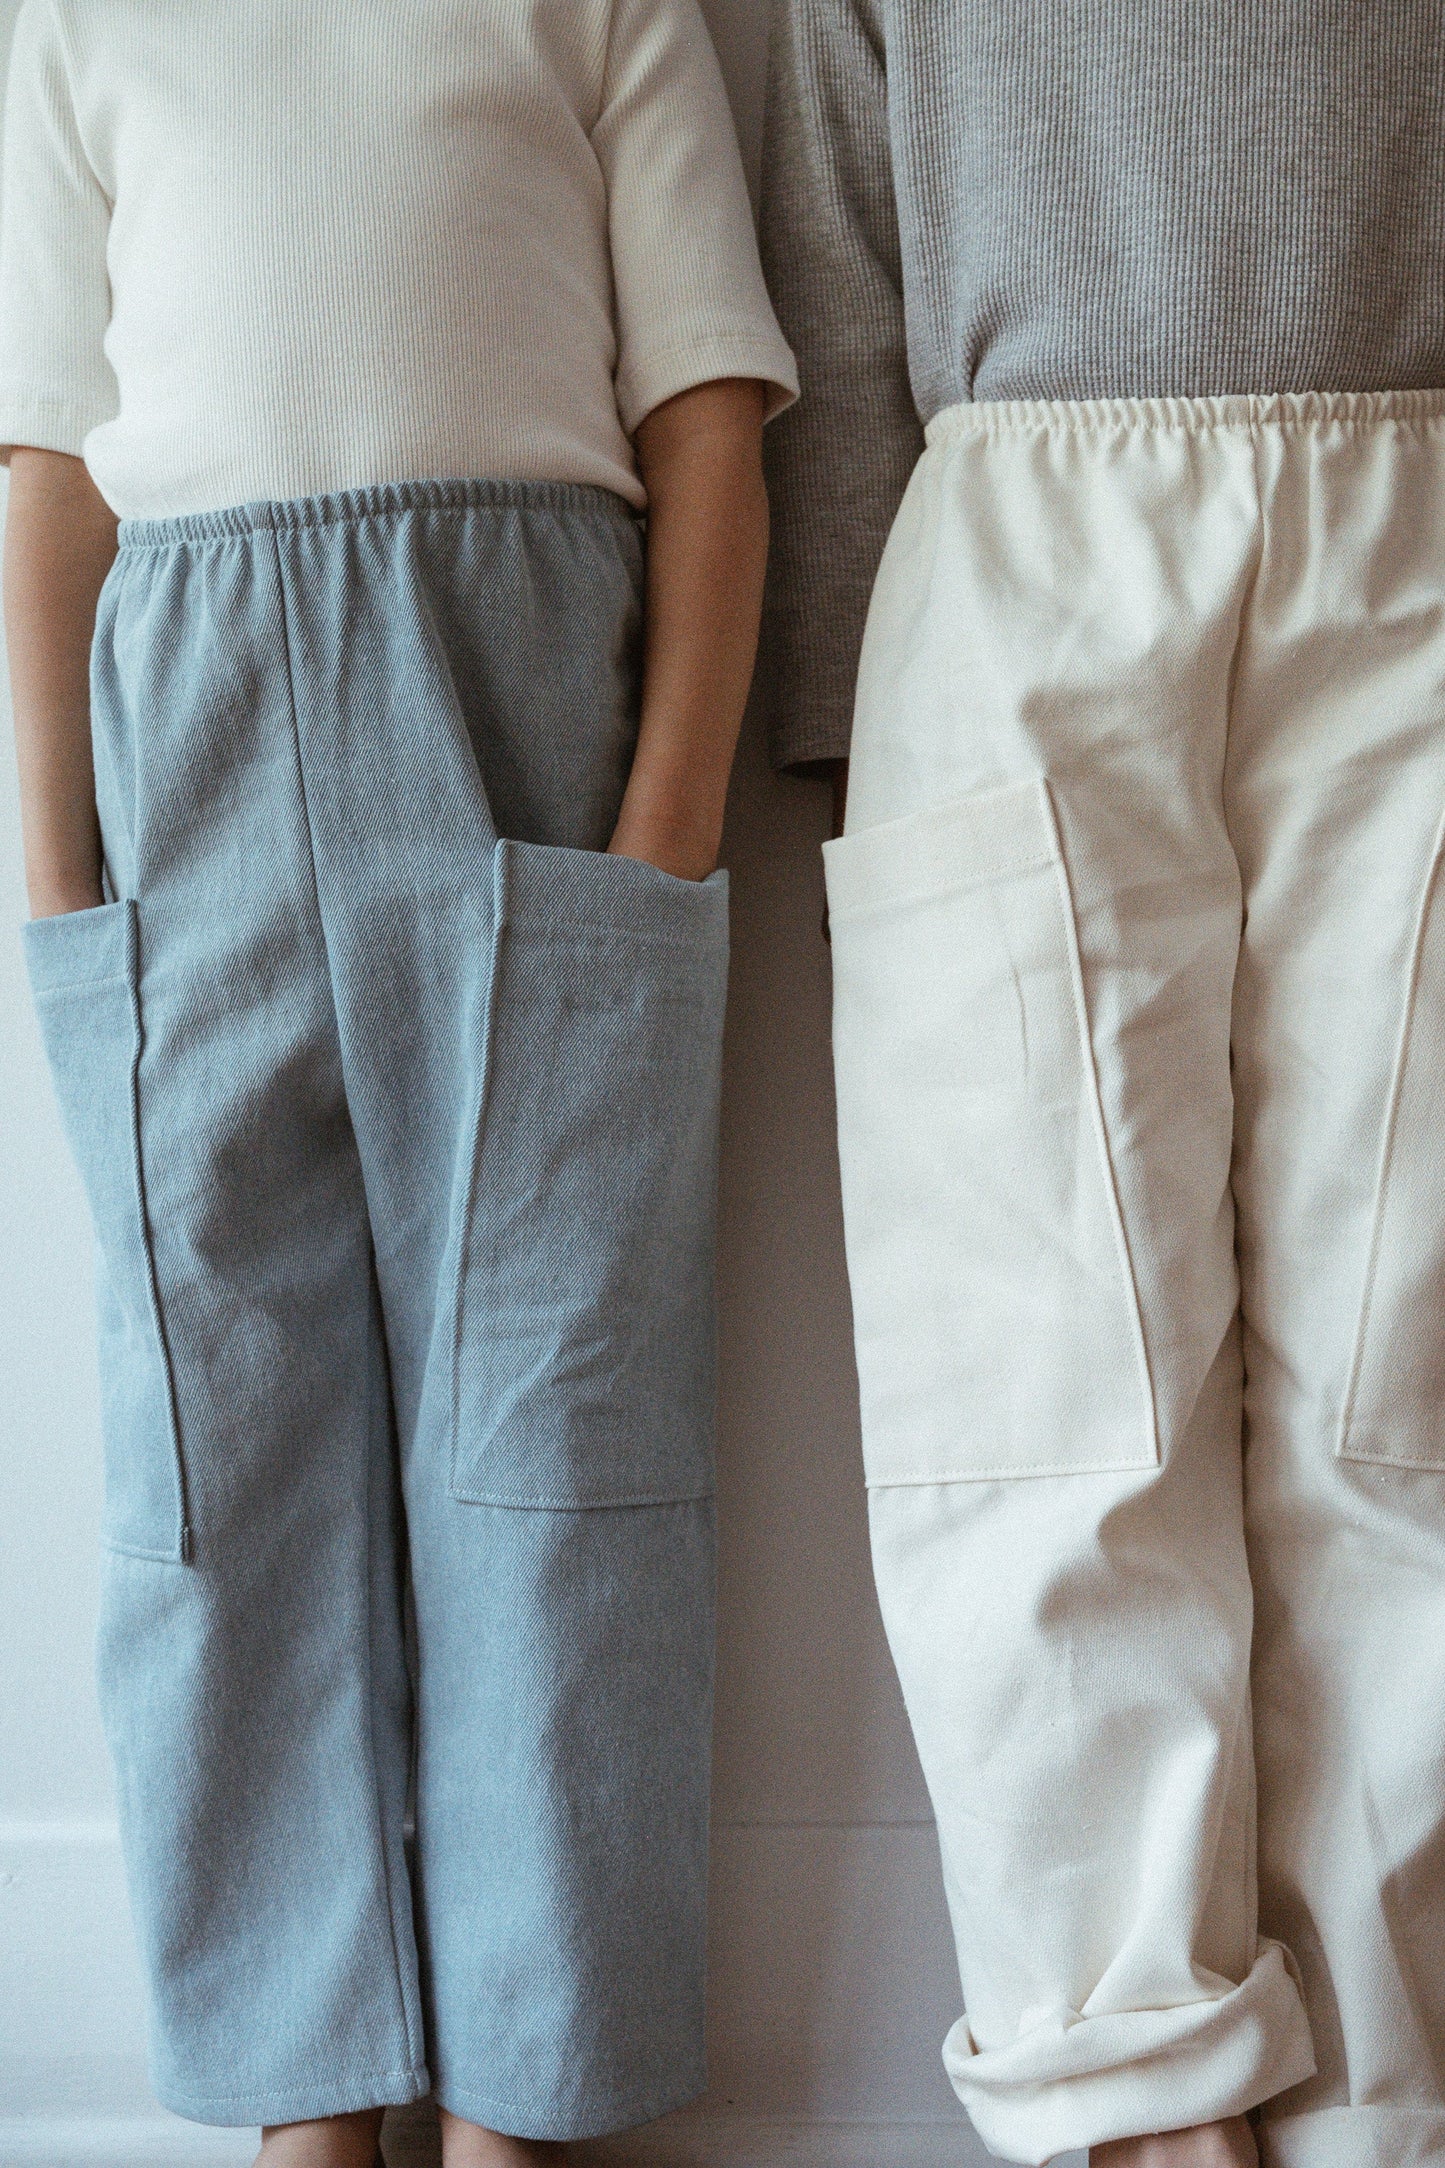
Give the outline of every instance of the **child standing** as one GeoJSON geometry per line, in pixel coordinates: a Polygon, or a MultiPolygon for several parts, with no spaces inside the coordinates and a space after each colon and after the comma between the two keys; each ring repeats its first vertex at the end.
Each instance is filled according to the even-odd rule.
{"type": "Polygon", "coordinates": [[[1088,2145],[1103,2168],[1331,2168],[1445,2164],[1445,1158],[1439,1146],[1445,1077],[1445,43],[1437,0],[1358,8],[1328,0],[994,0],[781,0],[765,200],[774,291],[799,354],[805,399],[774,442],[781,760],[851,764],[845,834],[828,848],[841,1154],[874,1554],[883,1611],[935,1806],[967,2005],[945,2046],[947,2069],[990,2147],[1025,2163],[1088,2145]]]}
{"type": "Polygon", "coordinates": [[[26,954],[60,1102],[97,1222],[106,1466],[100,1677],[164,2103],[203,2122],[267,2125],[261,2157],[278,2168],[371,2162],[382,2106],[437,2092],[449,2166],[536,2159],[553,2143],[651,2118],[698,2089],[711,1647],[712,1211],[727,895],[715,863],[726,781],[751,665],[766,534],[759,431],[796,382],[762,286],[723,89],[694,0],[182,0],[24,0],[11,67],[0,288],[0,436],[13,453],[5,573],[32,917],[26,954]]]}

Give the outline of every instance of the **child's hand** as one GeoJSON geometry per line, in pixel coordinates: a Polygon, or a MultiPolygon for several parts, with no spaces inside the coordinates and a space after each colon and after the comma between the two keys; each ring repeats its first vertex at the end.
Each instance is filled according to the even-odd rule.
{"type": "Polygon", "coordinates": [[[701,881],[717,867],[720,822],[701,825],[687,806],[646,811],[629,796],[607,850],[650,864],[678,878],[701,881]]]}

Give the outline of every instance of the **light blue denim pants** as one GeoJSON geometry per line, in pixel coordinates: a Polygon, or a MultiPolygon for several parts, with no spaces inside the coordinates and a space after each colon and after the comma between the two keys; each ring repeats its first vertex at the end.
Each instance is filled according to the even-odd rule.
{"type": "Polygon", "coordinates": [[[699,2090],[712,1633],[714,1164],[727,935],[725,878],[695,885],[605,854],[636,740],[643,545],[635,517],[607,492],[555,484],[411,483],[127,527],[99,612],[93,674],[95,757],[111,902],[27,928],[28,964],[63,1113],[97,1221],[106,1474],[100,1676],[137,1926],[153,1994],[154,2083],[166,2106],[207,2123],[268,2124],[411,2099],[431,2086],[451,2111],[512,2133],[563,2139],[629,2126],[699,2090]]]}

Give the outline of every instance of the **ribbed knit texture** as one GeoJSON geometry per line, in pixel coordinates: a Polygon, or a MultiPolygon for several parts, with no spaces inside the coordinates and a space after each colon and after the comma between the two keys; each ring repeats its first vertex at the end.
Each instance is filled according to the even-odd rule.
{"type": "Polygon", "coordinates": [[[26,0],[18,20],[7,103],[3,234],[0,238],[0,440],[81,452],[109,502],[124,515],[162,516],[429,476],[489,476],[602,485],[642,504],[629,433],[653,406],[696,383],[731,374],[768,379],[780,406],[796,380],[764,290],[726,92],[695,0],[60,0],[26,0]]]}
{"type": "Polygon", "coordinates": [[[1400,389],[1445,385],[1445,25],[1438,0],[1106,0],[777,0],[764,188],[764,261],[781,320],[798,354],[805,398],[769,441],[775,542],[767,628],[780,763],[836,758],[847,750],[857,655],[874,570],[928,419],[954,402],[1400,389]]]}

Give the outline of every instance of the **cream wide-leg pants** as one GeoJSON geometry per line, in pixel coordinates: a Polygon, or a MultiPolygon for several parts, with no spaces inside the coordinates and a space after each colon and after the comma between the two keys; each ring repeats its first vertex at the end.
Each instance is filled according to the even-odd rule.
{"type": "Polygon", "coordinates": [[[1420,2168],[1445,2161],[1445,455],[1445,393],[972,406],[938,416],[886,550],[864,648],[846,836],[828,848],[842,1166],[876,1569],[883,1610],[935,1807],[967,2007],[944,2047],[949,2074],[991,2149],[1026,2163],[1112,2136],[1183,2126],[1266,2103],[1260,2143],[1269,2168],[1420,2168]]]}

